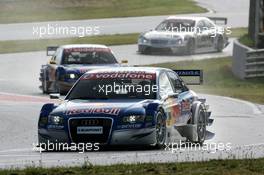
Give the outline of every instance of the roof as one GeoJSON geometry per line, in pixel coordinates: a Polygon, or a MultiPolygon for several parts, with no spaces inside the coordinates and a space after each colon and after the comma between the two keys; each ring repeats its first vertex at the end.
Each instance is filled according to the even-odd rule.
{"type": "Polygon", "coordinates": [[[109,48],[107,46],[98,44],[72,44],[68,45],[62,45],[61,47],[65,49],[74,48],[109,48]]]}
{"type": "Polygon", "coordinates": [[[126,67],[112,67],[96,69],[89,71],[86,73],[84,74],[95,73],[112,72],[141,72],[153,73],[157,73],[163,70],[169,70],[171,69],[156,67],[133,67],[130,66],[126,67]]]}
{"type": "Polygon", "coordinates": [[[195,21],[207,19],[208,21],[208,18],[206,17],[197,17],[191,16],[193,17],[181,16],[168,16],[170,17],[166,18],[167,20],[170,19],[181,19],[185,20],[183,19],[188,20],[194,20],[195,21]]]}

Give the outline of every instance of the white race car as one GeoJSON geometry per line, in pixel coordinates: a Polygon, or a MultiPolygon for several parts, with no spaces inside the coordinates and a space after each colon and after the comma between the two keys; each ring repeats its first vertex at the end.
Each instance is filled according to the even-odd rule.
{"type": "Polygon", "coordinates": [[[190,54],[205,52],[216,51],[221,52],[225,47],[228,43],[227,33],[231,32],[230,29],[219,26],[214,23],[218,22],[227,24],[227,18],[218,18],[196,17],[182,17],[170,16],[158,25],[155,29],[141,34],[138,39],[138,52],[144,54],[148,54],[154,51],[168,51],[173,53],[190,54]]]}

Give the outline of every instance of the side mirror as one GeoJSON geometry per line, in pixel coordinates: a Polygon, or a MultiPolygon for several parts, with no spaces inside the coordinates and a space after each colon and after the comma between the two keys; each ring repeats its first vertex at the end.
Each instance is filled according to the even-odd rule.
{"type": "Polygon", "coordinates": [[[178,98],[179,93],[172,93],[168,94],[168,95],[166,99],[171,98],[178,98]]]}
{"type": "Polygon", "coordinates": [[[50,99],[60,99],[60,94],[58,93],[52,93],[54,94],[50,94],[50,99]]]}
{"type": "Polygon", "coordinates": [[[128,64],[128,60],[121,60],[121,64],[128,64]]]}
{"type": "Polygon", "coordinates": [[[53,60],[51,60],[50,59],[49,64],[55,64],[57,63],[53,60]]]}

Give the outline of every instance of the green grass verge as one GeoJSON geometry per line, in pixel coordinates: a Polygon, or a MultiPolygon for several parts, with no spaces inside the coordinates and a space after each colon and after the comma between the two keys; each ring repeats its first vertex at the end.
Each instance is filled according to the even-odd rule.
{"type": "Polygon", "coordinates": [[[229,57],[227,58],[223,58],[211,59],[195,61],[185,61],[172,63],[156,64],[153,66],[166,67],[172,69],[202,69],[204,72],[204,84],[199,86],[195,86],[191,87],[193,89],[198,92],[203,93],[214,94],[232,97],[246,100],[258,103],[264,104],[264,78],[253,79],[247,80],[241,80],[233,76],[231,69],[231,58],[229,57]]]}
{"type": "MultiPolygon", "coordinates": [[[[89,43],[94,44],[117,45],[130,44],[136,44],[138,39],[139,33],[133,33],[129,34],[108,35],[98,36],[92,36],[80,38],[71,38],[51,39],[29,40],[16,40],[4,41],[0,41],[0,54],[3,53],[28,52],[31,51],[38,51],[45,50],[47,46],[52,46],[68,44],[85,44],[89,43]]],[[[228,36],[230,37],[234,37],[241,36],[246,33],[247,29],[245,28],[236,28],[232,29],[232,35],[228,36]]]]}
{"type": "Polygon", "coordinates": [[[60,167],[54,168],[27,168],[23,170],[0,170],[0,175],[63,175],[106,175],[123,175],[133,174],[156,175],[162,174],[175,175],[201,175],[199,174],[208,175],[224,175],[222,174],[231,175],[259,175],[264,174],[264,159],[258,159],[254,160],[214,160],[206,162],[182,163],[154,163],[136,164],[126,165],[122,164],[109,166],[99,166],[85,165],[81,167],[74,167],[64,168],[60,167]]]}
{"type": "Polygon", "coordinates": [[[232,32],[230,36],[227,37],[239,38],[244,35],[248,33],[248,28],[232,28],[231,30],[232,32]]]}
{"type": "Polygon", "coordinates": [[[112,35],[93,36],[80,38],[73,38],[53,39],[31,40],[20,40],[0,41],[0,53],[11,53],[20,52],[37,51],[46,50],[47,45],[48,46],[56,46],[68,44],[95,44],[114,45],[133,44],[137,42],[137,37],[138,39],[139,34],[135,33],[134,34],[112,35]]]}
{"type": "Polygon", "coordinates": [[[239,39],[239,42],[249,47],[253,48],[255,44],[254,45],[254,41],[250,38],[248,34],[246,34],[242,35],[239,39]]]}
{"type": "Polygon", "coordinates": [[[190,13],[198,13],[207,12],[204,8],[197,6],[196,2],[192,0],[143,0],[89,0],[43,0],[6,0],[4,1],[0,1],[0,23],[32,22],[35,21],[39,22],[42,21],[69,20],[102,18],[119,17],[141,16],[158,15],[162,15],[190,13]]]}

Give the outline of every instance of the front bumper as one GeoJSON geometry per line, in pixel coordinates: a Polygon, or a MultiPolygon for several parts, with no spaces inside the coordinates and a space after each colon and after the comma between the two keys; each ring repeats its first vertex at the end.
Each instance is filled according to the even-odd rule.
{"type": "MultiPolygon", "coordinates": [[[[109,137],[107,144],[102,144],[105,145],[150,145],[155,144],[156,139],[154,138],[156,137],[155,128],[144,128],[142,129],[136,129],[116,130],[112,131],[110,136],[109,137]]],[[[68,131],[62,130],[39,129],[38,131],[39,143],[43,143],[47,144],[48,142],[51,143],[65,143],[69,144],[73,143],[73,142],[68,131]]],[[[89,137],[89,135],[86,136],[89,137]]]]}
{"type": "Polygon", "coordinates": [[[184,48],[185,49],[187,45],[186,43],[178,44],[146,44],[138,43],[138,51],[141,53],[149,51],[171,51],[173,53],[180,53],[184,52],[184,48]]]}

